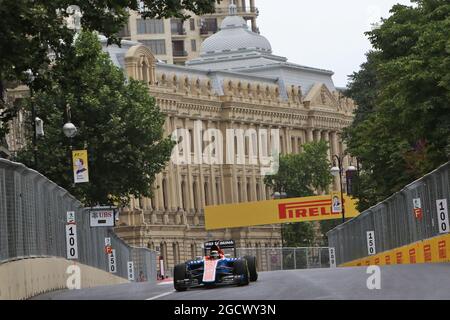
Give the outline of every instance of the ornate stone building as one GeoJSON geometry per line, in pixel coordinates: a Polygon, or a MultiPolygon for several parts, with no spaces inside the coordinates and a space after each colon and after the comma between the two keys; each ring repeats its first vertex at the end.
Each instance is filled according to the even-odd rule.
{"type": "MultiPolygon", "coordinates": [[[[219,32],[206,39],[202,44],[200,56],[180,66],[158,62],[148,48],[137,42],[123,41],[122,47],[107,46],[103,38],[104,48],[116,65],[122,68],[127,76],[147,82],[149,91],[167,117],[165,128],[167,136],[180,127],[194,132],[196,121],[201,121],[203,129],[216,128],[225,134],[226,129],[279,129],[280,135],[279,139],[281,153],[300,153],[304,143],[322,140],[329,142],[329,156],[343,153],[346,149],[340,137],[343,128],[351,123],[355,106],[336,89],[333,83],[331,71],[303,66],[288,62],[286,58],[274,55],[268,39],[251,31],[242,17],[234,14],[235,10],[231,5],[231,14],[223,21],[219,32]]],[[[156,178],[151,199],[133,199],[129,208],[121,212],[120,225],[116,230],[120,236],[132,245],[145,246],[158,251],[165,257],[166,268],[170,269],[177,263],[201,254],[203,241],[214,238],[235,239],[239,247],[280,247],[280,226],[266,226],[221,230],[210,232],[205,231],[203,207],[211,205],[270,199],[272,191],[264,185],[264,178],[260,173],[260,165],[247,164],[198,164],[176,165],[171,162],[156,178]]],[[[202,142],[191,140],[193,147],[202,142]]],[[[246,160],[249,155],[246,147],[246,160]]]]}

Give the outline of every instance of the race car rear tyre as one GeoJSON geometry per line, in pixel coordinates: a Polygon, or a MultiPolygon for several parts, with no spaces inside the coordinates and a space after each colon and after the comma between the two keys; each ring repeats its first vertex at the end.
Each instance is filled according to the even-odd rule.
{"type": "Polygon", "coordinates": [[[175,266],[174,271],[174,287],[176,291],[186,291],[187,289],[187,287],[177,284],[178,280],[183,280],[183,281],[188,278],[186,271],[186,265],[183,263],[175,266]]]}
{"type": "Polygon", "coordinates": [[[239,259],[241,260],[236,260],[234,264],[234,274],[243,276],[241,282],[237,285],[241,286],[250,284],[249,283],[249,277],[250,279],[249,272],[247,262],[247,260],[243,259],[239,259]]]}
{"type": "Polygon", "coordinates": [[[256,257],[252,256],[244,256],[244,258],[247,262],[248,267],[250,276],[250,281],[252,282],[257,281],[258,277],[258,275],[256,265],[256,257]]]}

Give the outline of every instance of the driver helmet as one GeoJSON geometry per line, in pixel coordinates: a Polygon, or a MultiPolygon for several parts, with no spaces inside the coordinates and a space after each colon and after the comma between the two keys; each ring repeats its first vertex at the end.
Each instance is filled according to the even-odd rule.
{"type": "Polygon", "coordinates": [[[218,245],[215,244],[211,246],[210,251],[210,255],[212,258],[219,259],[220,257],[220,253],[221,255],[222,251],[218,245]]]}
{"type": "Polygon", "coordinates": [[[214,259],[219,259],[220,257],[219,252],[216,250],[212,250],[210,254],[210,257],[214,259]]]}

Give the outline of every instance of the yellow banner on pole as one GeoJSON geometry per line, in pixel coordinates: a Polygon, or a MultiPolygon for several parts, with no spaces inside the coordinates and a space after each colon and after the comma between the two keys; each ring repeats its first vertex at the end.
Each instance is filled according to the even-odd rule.
{"type": "Polygon", "coordinates": [[[342,207],[340,195],[340,192],[332,192],[331,195],[332,204],[331,211],[333,213],[342,213],[342,207]]]}
{"type": "MultiPolygon", "coordinates": [[[[338,219],[342,219],[342,212],[332,213],[332,198],[329,194],[323,196],[319,196],[273,200],[235,204],[229,204],[217,206],[209,206],[205,207],[205,229],[209,230],[263,225],[325,220],[338,219]]],[[[344,194],[344,198],[345,218],[351,218],[356,216],[360,213],[356,209],[356,200],[344,194]]]]}
{"type": "Polygon", "coordinates": [[[74,178],[74,183],[82,183],[89,182],[88,159],[87,150],[75,150],[73,151],[72,152],[72,159],[74,178]]]}

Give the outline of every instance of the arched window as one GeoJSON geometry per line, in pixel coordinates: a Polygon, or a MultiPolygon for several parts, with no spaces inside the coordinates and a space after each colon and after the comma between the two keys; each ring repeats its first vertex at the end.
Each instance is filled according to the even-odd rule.
{"type": "Polygon", "coordinates": [[[186,185],[185,180],[183,177],[181,184],[181,208],[184,210],[186,210],[187,205],[186,196],[186,185]]]}
{"type": "Polygon", "coordinates": [[[259,201],[261,200],[260,189],[260,184],[258,183],[256,183],[256,200],[259,201]]]}
{"type": "Polygon", "coordinates": [[[197,196],[198,192],[197,191],[197,183],[195,180],[193,183],[193,193],[194,209],[197,210],[198,210],[198,201],[197,196]]]}
{"type": "Polygon", "coordinates": [[[280,153],[283,154],[284,154],[284,141],[283,136],[280,135],[280,153]]]}
{"type": "Polygon", "coordinates": [[[297,153],[297,151],[295,147],[295,143],[296,141],[295,137],[291,137],[291,152],[293,153],[297,153]]]}
{"type": "Polygon", "coordinates": [[[242,196],[241,183],[239,180],[237,184],[238,190],[237,189],[238,193],[238,202],[242,202],[242,196]]]}
{"type": "Polygon", "coordinates": [[[163,201],[164,209],[167,210],[168,210],[168,200],[167,183],[165,177],[162,181],[162,185],[163,201]]]}
{"type": "Polygon", "coordinates": [[[195,244],[191,244],[191,256],[194,260],[197,255],[196,249],[196,245],[195,244]]]}
{"type": "Polygon", "coordinates": [[[219,180],[216,180],[216,192],[217,204],[221,204],[222,203],[221,198],[221,192],[219,180]]]}
{"type": "Polygon", "coordinates": [[[208,182],[205,182],[204,185],[204,197],[205,205],[208,206],[210,204],[209,199],[209,193],[208,182]]]}

